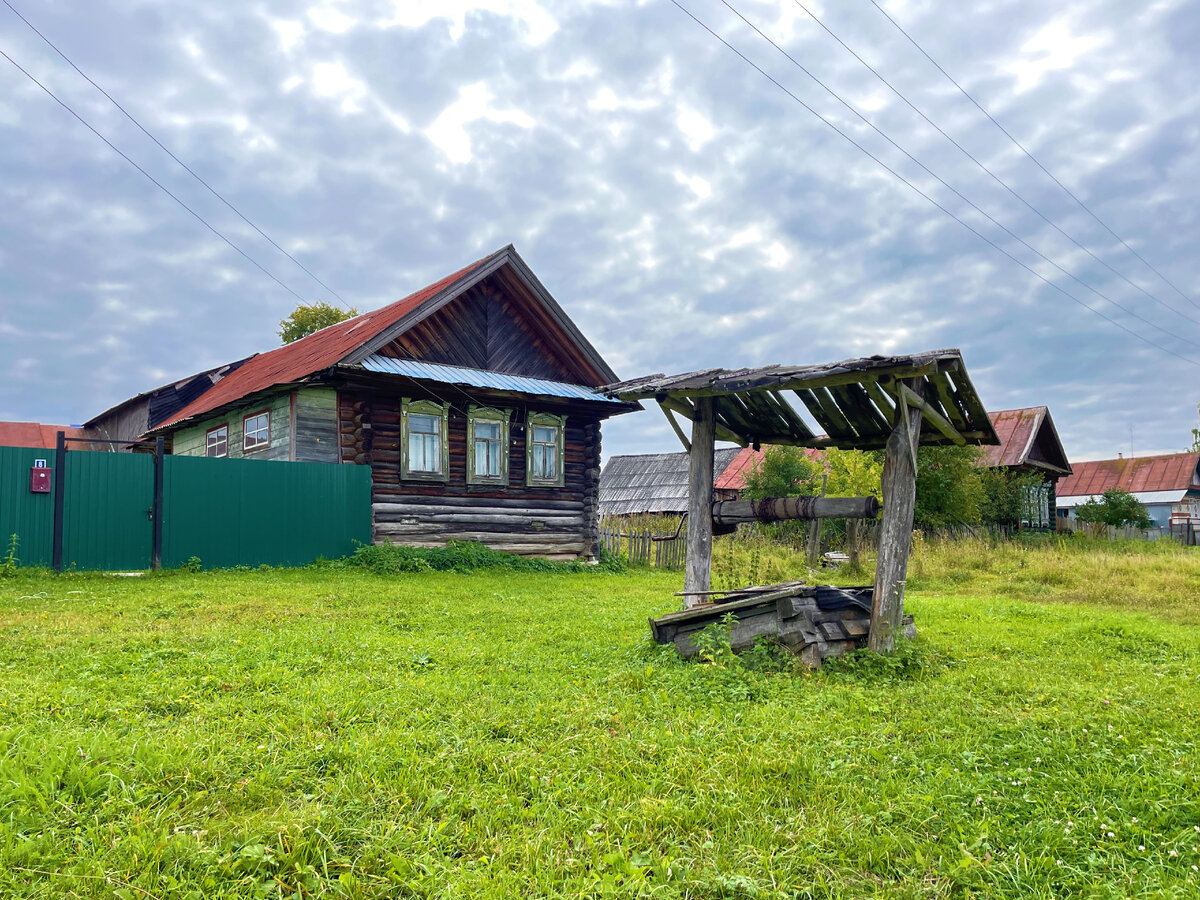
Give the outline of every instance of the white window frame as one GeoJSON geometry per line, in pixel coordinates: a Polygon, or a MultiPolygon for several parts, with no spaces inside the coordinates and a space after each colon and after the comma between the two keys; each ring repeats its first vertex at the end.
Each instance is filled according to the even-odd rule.
{"type": "Polygon", "coordinates": [[[509,419],[512,411],[485,407],[470,406],[468,410],[467,449],[468,464],[467,475],[468,484],[504,486],[508,485],[509,467],[509,419]],[[500,470],[497,474],[478,474],[476,467],[476,424],[493,424],[499,426],[500,470]]]}
{"type": "Polygon", "coordinates": [[[527,418],[526,429],[526,485],[531,486],[539,486],[562,487],[565,482],[565,441],[566,417],[543,413],[530,413],[527,418]],[[535,443],[549,445],[545,442],[534,442],[535,428],[555,428],[556,470],[551,477],[534,474],[535,443]]]}
{"type": "Polygon", "coordinates": [[[243,416],[243,453],[262,451],[270,447],[270,423],[271,415],[269,408],[243,416]],[[251,444],[249,422],[265,417],[265,422],[262,428],[255,427],[255,432],[263,431],[266,435],[264,440],[256,440],[251,444]]]}
{"type": "Polygon", "coordinates": [[[448,404],[424,400],[414,400],[402,397],[401,408],[401,478],[411,480],[444,482],[448,480],[449,468],[448,439],[448,404]],[[439,471],[413,470],[410,464],[410,419],[412,415],[435,417],[438,422],[439,451],[438,455],[439,471]]]}
{"type": "Polygon", "coordinates": [[[224,458],[228,457],[229,434],[229,427],[227,422],[206,431],[205,456],[209,458],[224,458]],[[219,432],[224,432],[221,436],[219,445],[213,439],[219,432]],[[221,447],[221,452],[212,452],[217,445],[221,447]]]}

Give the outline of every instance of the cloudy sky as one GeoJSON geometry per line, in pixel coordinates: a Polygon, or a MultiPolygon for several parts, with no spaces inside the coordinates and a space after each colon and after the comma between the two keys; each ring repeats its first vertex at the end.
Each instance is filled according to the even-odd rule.
{"type": "MultiPolygon", "coordinates": [[[[959,346],[987,407],[1049,404],[1069,454],[1077,459],[1184,449],[1200,397],[1200,3],[879,0],[879,4],[1092,212],[1078,205],[957,90],[871,2],[678,0],[795,96],[789,96],[668,1],[587,3],[580,0],[245,0],[182,4],[168,0],[9,0],[162,142],[352,306],[377,308],[511,241],[621,377],[717,366],[823,362],[853,356],[959,346]],[[814,111],[1025,266],[1005,257],[836,134],[814,111]],[[926,168],[865,124],[735,14],[740,13],[926,168]],[[952,144],[815,22],[804,7],[964,149],[952,144]]],[[[161,192],[4,58],[0,58],[0,418],[75,424],[142,390],[277,345],[277,323],[298,301],[161,192]]],[[[236,245],[305,300],[334,298],[175,164],[4,5],[0,5],[0,48],[236,245]]],[[[647,412],[615,421],[606,431],[606,453],[676,449],[663,417],[647,412]]]]}

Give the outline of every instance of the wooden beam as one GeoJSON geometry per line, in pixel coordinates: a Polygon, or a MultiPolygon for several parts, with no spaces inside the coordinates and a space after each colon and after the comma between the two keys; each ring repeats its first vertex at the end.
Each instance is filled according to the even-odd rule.
{"type": "Polygon", "coordinates": [[[900,390],[909,406],[916,408],[922,412],[926,420],[945,436],[954,443],[960,445],[966,445],[966,440],[958,430],[939,412],[929,403],[917,394],[907,385],[902,384],[900,390]]]}
{"type": "MultiPolygon", "coordinates": [[[[893,428],[886,447],[882,481],[883,517],[881,527],[868,647],[878,653],[889,653],[894,647],[896,634],[902,627],[903,601],[915,506],[916,480],[915,458],[911,451],[919,437],[921,416],[907,414],[907,393],[901,389],[899,404],[893,419],[893,428]]],[[[923,399],[924,379],[915,379],[907,386],[919,401],[923,399]]]]}
{"type": "MultiPolygon", "coordinates": [[[[698,398],[695,404],[689,460],[689,490],[685,578],[685,592],[707,592],[711,585],[711,563],[713,528],[712,515],[714,475],[714,450],[715,428],[714,401],[710,398],[698,398]]],[[[698,600],[690,596],[685,602],[685,606],[694,606],[698,600]]]]}
{"type": "Polygon", "coordinates": [[[660,403],[659,407],[684,447],[685,451],[690,452],[691,448],[691,444],[676,419],[672,410],[661,404],[660,403]]]}
{"type": "MultiPolygon", "coordinates": [[[[660,397],[658,401],[661,406],[679,413],[694,420],[696,407],[683,398],[668,395],[660,397]]],[[[750,442],[747,438],[716,422],[715,417],[715,405],[714,407],[713,424],[716,437],[745,447],[750,442]]],[[[710,398],[697,398],[697,403],[702,399],[714,400],[710,398]]]]}

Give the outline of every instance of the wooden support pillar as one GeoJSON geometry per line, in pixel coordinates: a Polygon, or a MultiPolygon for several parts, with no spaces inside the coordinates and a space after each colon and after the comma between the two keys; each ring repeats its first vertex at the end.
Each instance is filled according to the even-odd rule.
{"type": "Polygon", "coordinates": [[[712,398],[697,398],[695,402],[689,456],[689,497],[687,527],[687,546],[684,590],[691,593],[685,597],[685,607],[693,606],[704,598],[702,592],[709,591],[711,586],[711,563],[713,530],[712,511],[714,484],[714,454],[715,432],[714,402],[712,398]]]}
{"type": "MultiPolygon", "coordinates": [[[[894,648],[896,634],[900,631],[903,614],[903,600],[914,516],[916,485],[916,455],[922,418],[922,410],[910,407],[908,391],[899,390],[892,431],[886,446],[882,480],[882,498],[883,510],[868,645],[874,652],[887,653],[894,648]]],[[[916,397],[923,399],[924,379],[914,379],[906,383],[916,397]]]]}

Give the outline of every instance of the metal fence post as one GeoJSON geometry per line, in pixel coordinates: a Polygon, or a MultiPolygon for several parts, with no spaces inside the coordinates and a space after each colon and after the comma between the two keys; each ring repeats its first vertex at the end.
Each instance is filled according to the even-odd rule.
{"type": "Polygon", "coordinates": [[[57,431],[55,454],[54,475],[54,502],[52,552],[52,566],[55,571],[62,572],[63,565],[64,500],[66,452],[65,431],[57,431]]]}
{"type": "Polygon", "coordinates": [[[151,566],[152,570],[160,570],[162,565],[163,533],[165,449],[164,437],[160,435],[155,438],[154,487],[152,514],[152,555],[151,566]]]}

